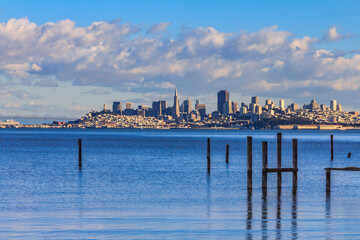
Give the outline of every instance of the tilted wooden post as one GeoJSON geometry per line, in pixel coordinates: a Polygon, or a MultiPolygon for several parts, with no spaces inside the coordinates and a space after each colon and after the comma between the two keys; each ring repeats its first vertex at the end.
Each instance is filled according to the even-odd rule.
{"type": "Polygon", "coordinates": [[[228,165],[229,161],[229,144],[227,144],[226,147],[226,162],[228,165]]]}
{"type": "Polygon", "coordinates": [[[268,143],[265,141],[263,141],[262,144],[262,188],[263,190],[267,189],[267,174],[268,156],[268,143]]]}
{"type": "Polygon", "coordinates": [[[210,173],[211,166],[210,155],[210,138],[208,138],[207,141],[207,172],[210,173]]]}
{"type": "Polygon", "coordinates": [[[297,180],[298,170],[297,164],[298,156],[298,143],[297,139],[293,139],[292,141],[293,153],[293,169],[294,167],[293,176],[293,192],[294,194],[297,190],[297,184],[298,178],[297,180]]]}
{"type": "Polygon", "coordinates": [[[82,140],[80,139],[78,139],[78,165],[80,169],[82,166],[82,140]]]}
{"type": "Polygon", "coordinates": [[[329,194],[331,190],[331,171],[330,169],[326,169],[326,193],[329,194]]]}
{"type": "MultiPolygon", "coordinates": [[[[281,133],[277,133],[277,168],[280,169],[281,167],[281,159],[282,139],[282,135],[281,133]]],[[[277,188],[279,189],[281,188],[282,180],[282,174],[279,170],[279,172],[277,172],[277,188]]]]}
{"type": "Polygon", "coordinates": [[[335,159],[334,158],[334,152],[333,139],[333,135],[331,135],[331,160],[335,159]]]}
{"type": "Polygon", "coordinates": [[[247,139],[247,186],[248,190],[251,190],[252,188],[252,137],[248,136],[247,139]]]}

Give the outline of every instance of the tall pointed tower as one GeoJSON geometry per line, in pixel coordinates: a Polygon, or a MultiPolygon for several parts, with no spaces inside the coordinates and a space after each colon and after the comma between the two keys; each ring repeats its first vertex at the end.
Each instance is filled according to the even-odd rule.
{"type": "Polygon", "coordinates": [[[174,119],[176,119],[180,116],[179,105],[178,97],[177,93],[177,89],[175,89],[174,101],[173,110],[173,114],[172,114],[174,119]]]}

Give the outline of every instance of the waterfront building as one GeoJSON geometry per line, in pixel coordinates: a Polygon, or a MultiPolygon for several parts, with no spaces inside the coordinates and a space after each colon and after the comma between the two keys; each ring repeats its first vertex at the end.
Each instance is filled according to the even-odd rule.
{"type": "Polygon", "coordinates": [[[337,101],[335,100],[330,100],[330,108],[331,110],[336,111],[337,109],[337,101]]]}
{"type": "Polygon", "coordinates": [[[176,119],[180,116],[179,103],[177,92],[177,89],[175,89],[174,102],[173,108],[173,112],[172,115],[175,120],[178,120],[176,119]]]}
{"type": "Polygon", "coordinates": [[[228,91],[226,90],[220,90],[217,95],[217,110],[220,114],[224,114],[224,106],[225,102],[229,101],[230,96],[228,95],[230,95],[228,91]]]}
{"type": "Polygon", "coordinates": [[[122,107],[121,102],[113,102],[113,113],[116,114],[121,115],[122,113],[122,107]]]}

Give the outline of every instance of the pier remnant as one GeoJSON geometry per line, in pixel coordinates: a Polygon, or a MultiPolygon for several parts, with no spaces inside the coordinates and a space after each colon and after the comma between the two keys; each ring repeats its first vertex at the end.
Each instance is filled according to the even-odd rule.
{"type": "MultiPolygon", "coordinates": [[[[277,168],[280,169],[281,167],[281,160],[282,140],[282,133],[277,133],[277,168]]],[[[282,179],[281,172],[278,172],[277,175],[277,188],[280,189],[281,189],[282,179]]]]}
{"type": "Polygon", "coordinates": [[[226,147],[226,162],[228,165],[229,161],[229,144],[227,144],[226,147]]]}
{"type": "Polygon", "coordinates": [[[348,158],[351,158],[351,152],[348,153],[348,158]]]}
{"type": "Polygon", "coordinates": [[[267,188],[267,174],[268,156],[268,143],[265,141],[263,141],[262,144],[262,186],[263,190],[267,188]]]}
{"type": "Polygon", "coordinates": [[[247,139],[247,186],[248,190],[252,190],[252,137],[248,136],[247,139]]]}
{"type": "Polygon", "coordinates": [[[331,137],[331,160],[335,159],[334,158],[334,153],[333,140],[333,135],[331,135],[330,139],[331,137]]]}
{"type": "Polygon", "coordinates": [[[211,166],[210,155],[210,138],[207,138],[207,172],[210,173],[211,166]]]}
{"type": "Polygon", "coordinates": [[[82,167],[82,140],[80,139],[78,139],[78,165],[81,170],[82,167]]]}
{"type": "MultiPolygon", "coordinates": [[[[293,157],[293,167],[294,169],[298,169],[297,163],[298,157],[298,140],[296,139],[292,139],[293,157]]],[[[293,193],[296,193],[297,189],[297,181],[298,183],[297,175],[298,171],[296,170],[297,171],[293,171],[293,193]]]]}
{"type": "MultiPolygon", "coordinates": [[[[293,152],[292,157],[293,155],[293,167],[291,168],[282,168],[281,166],[281,162],[280,160],[280,165],[278,164],[276,168],[268,168],[268,143],[265,141],[262,142],[262,186],[263,192],[266,192],[267,188],[267,174],[272,172],[276,172],[278,177],[277,181],[278,185],[278,190],[281,190],[281,176],[282,172],[292,172],[293,174],[293,186],[292,190],[295,194],[297,190],[297,184],[298,180],[297,176],[298,170],[297,164],[298,156],[298,143],[297,139],[293,139],[292,142],[293,152]],[[280,175],[280,180],[279,178],[280,175]]],[[[278,136],[278,141],[279,139],[279,134],[278,136]]],[[[279,161],[276,162],[279,163],[279,161]]],[[[281,134],[280,137],[281,139],[281,134]]],[[[279,146],[278,149],[279,151],[279,146]]],[[[281,153],[280,156],[281,158],[281,153]]]]}
{"type": "Polygon", "coordinates": [[[358,167],[345,167],[343,168],[327,168],[323,169],[326,170],[326,194],[329,195],[331,191],[331,171],[360,171],[360,168],[358,167]]]}

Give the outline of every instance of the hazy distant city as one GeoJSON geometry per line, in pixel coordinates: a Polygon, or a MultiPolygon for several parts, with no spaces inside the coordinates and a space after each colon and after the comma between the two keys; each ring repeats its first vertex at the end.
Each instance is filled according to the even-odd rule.
{"type": "Polygon", "coordinates": [[[360,124],[360,120],[359,113],[355,111],[349,112],[343,111],[340,103],[336,100],[330,100],[329,106],[318,103],[313,99],[307,104],[301,106],[297,103],[292,103],[286,107],[284,99],[280,99],[277,105],[270,99],[265,100],[263,106],[259,101],[259,97],[255,96],[251,98],[249,103],[240,103],[230,100],[230,91],[224,90],[220,90],[217,94],[217,110],[210,113],[206,112],[206,104],[202,103],[198,100],[195,100],[195,105],[190,99],[186,99],[180,104],[177,89],[175,89],[174,98],[172,103],[168,105],[167,101],[163,100],[153,101],[151,107],[144,105],[139,105],[136,109],[131,102],[126,102],[114,101],[111,110],[104,104],[102,111],[94,111],[89,113],[77,120],[68,122],[61,122],[55,121],[51,124],[44,124],[22,125],[14,121],[0,122],[0,127],[30,127],[53,128],[156,128],[160,129],[179,128],[228,128],[251,129],[341,129],[355,128],[360,124]]]}

